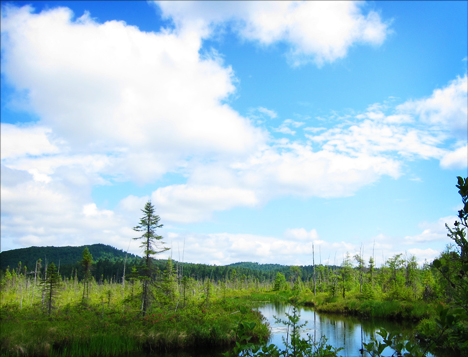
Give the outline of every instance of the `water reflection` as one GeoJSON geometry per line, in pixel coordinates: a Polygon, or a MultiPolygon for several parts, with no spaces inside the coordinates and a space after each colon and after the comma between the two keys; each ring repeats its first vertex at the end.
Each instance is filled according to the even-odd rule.
{"type": "MultiPolygon", "coordinates": [[[[396,323],[380,319],[365,320],[341,315],[317,313],[310,308],[299,308],[300,318],[299,324],[303,324],[308,321],[307,325],[302,330],[300,335],[304,338],[311,336],[312,340],[319,341],[324,334],[328,340],[327,343],[335,347],[344,347],[344,350],[340,351],[339,355],[345,357],[362,357],[361,351],[362,343],[370,342],[372,336],[380,340],[382,339],[376,333],[379,329],[384,328],[390,332],[399,333],[409,337],[413,333],[414,325],[406,323],[396,323]]],[[[268,342],[277,345],[280,349],[284,349],[283,337],[286,337],[287,331],[287,326],[276,321],[274,316],[283,320],[287,320],[286,312],[292,315],[292,306],[287,305],[280,303],[271,303],[257,309],[265,316],[270,325],[272,334],[268,342]]],[[[215,350],[211,349],[200,349],[188,351],[172,352],[163,353],[159,352],[134,354],[131,356],[140,357],[190,357],[221,357],[227,348],[215,350]]],[[[393,355],[393,350],[387,348],[382,355],[387,356],[393,355]]],[[[428,357],[431,356],[436,357],[428,353],[428,357]]]]}
{"type": "MultiPolygon", "coordinates": [[[[301,337],[306,338],[311,337],[313,341],[318,341],[324,335],[328,339],[327,343],[335,347],[344,347],[344,350],[340,351],[340,356],[347,357],[358,357],[362,356],[360,351],[364,345],[361,344],[370,342],[372,337],[382,340],[376,333],[376,332],[383,328],[390,332],[399,333],[410,337],[413,327],[409,324],[394,323],[394,322],[377,319],[367,320],[360,320],[356,318],[339,315],[318,313],[309,308],[299,308],[300,317],[299,324],[307,323],[301,331],[301,337]]],[[[270,324],[272,333],[269,343],[273,343],[282,349],[285,347],[283,341],[287,333],[287,326],[277,321],[274,316],[282,320],[287,320],[286,313],[292,314],[292,306],[277,303],[275,304],[268,304],[258,309],[266,318],[270,324]]],[[[384,351],[384,355],[392,355],[393,351],[388,348],[384,351]]]]}

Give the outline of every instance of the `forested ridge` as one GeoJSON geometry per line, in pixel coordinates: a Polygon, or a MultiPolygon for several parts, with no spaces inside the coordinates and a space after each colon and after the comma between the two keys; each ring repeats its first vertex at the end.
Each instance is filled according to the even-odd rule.
{"type": "MultiPolygon", "coordinates": [[[[0,253],[0,266],[4,274],[7,268],[17,270],[19,262],[26,271],[33,271],[37,260],[41,259],[41,270],[45,270],[45,261],[54,262],[58,269],[58,273],[64,278],[72,275],[76,272],[78,279],[82,280],[83,276],[80,266],[83,251],[86,246],[93,257],[95,263],[91,272],[92,277],[98,282],[111,279],[115,281],[122,278],[125,259],[126,265],[129,270],[140,265],[142,258],[136,255],[128,253],[108,245],[100,244],[92,244],[94,245],[55,247],[34,247],[16,249],[0,253]]],[[[217,282],[233,274],[238,275],[239,279],[255,278],[261,281],[273,281],[279,271],[289,280],[291,276],[290,266],[278,264],[262,264],[250,262],[239,262],[223,266],[193,263],[184,263],[173,260],[174,265],[184,271],[186,275],[197,280],[209,278],[217,282]]],[[[313,265],[300,266],[302,279],[309,280],[313,274],[313,265]]],[[[156,267],[161,271],[165,270],[167,259],[152,259],[156,267]]],[[[338,266],[330,266],[330,269],[338,269],[338,266]]]]}
{"type": "Polygon", "coordinates": [[[29,268],[33,267],[37,259],[42,259],[43,263],[47,260],[53,262],[57,265],[73,265],[79,263],[82,258],[82,252],[87,246],[95,261],[102,260],[116,261],[125,259],[127,255],[127,261],[139,260],[138,256],[123,251],[108,245],[98,243],[98,244],[79,246],[62,246],[64,247],[50,246],[41,247],[35,246],[0,252],[0,268],[4,270],[8,267],[13,268],[17,266],[20,261],[22,265],[29,268]]]}

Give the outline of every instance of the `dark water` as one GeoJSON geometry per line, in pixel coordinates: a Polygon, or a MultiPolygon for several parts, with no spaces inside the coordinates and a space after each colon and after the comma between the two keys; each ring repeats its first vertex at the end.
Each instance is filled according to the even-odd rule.
{"type": "MultiPolygon", "coordinates": [[[[301,336],[307,338],[310,336],[317,341],[324,335],[328,339],[327,343],[335,347],[343,347],[344,349],[338,355],[345,357],[359,357],[363,356],[360,351],[363,343],[371,342],[372,336],[381,342],[380,336],[376,334],[382,327],[390,332],[400,333],[406,336],[411,336],[414,328],[414,324],[397,323],[381,319],[363,320],[357,318],[340,315],[332,314],[317,313],[310,308],[304,307],[298,308],[300,316],[299,324],[307,323],[301,331],[301,336]]],[[[274,316],[282,320],[287,320],[286,312],[292,315],[292,306],[279,303],[277,304],[269,303],[257,309],[265,316],[270,325],[272,334],[268,343],[272,343],[278,346],[279,348],[284,349],[283,336],[285,339],[287,332],[287,327],[283,324],[277,322],[274,316]]],[[[178,352],[146,354],[138,354],[138,357],[158,356],[163,357],[221,357],[225,350],[197,350],[178,352]]],[[[383,353],[384,356],[391,356],[394,351],[388,348],[383,353]]],[[[429,354],[427,356],[439,357],[443,357],[429,354]]]]}

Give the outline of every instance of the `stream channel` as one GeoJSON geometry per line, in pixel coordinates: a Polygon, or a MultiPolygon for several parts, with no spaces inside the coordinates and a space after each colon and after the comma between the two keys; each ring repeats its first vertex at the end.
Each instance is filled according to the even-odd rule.
{"type": "MultiPolygon", "coordinates": [[[[307,323],[301,330],[301,337],[306,338],[311,335],[312,340],[318,341],[324,335],[327,339],[327,344],[337,347],[345,348],[339,352],[339,356],[346,357],[362,357],[360,350],[363,342],[366,343],[370,342],[372,337],[380,341],[383,340],[376,334],[382,327],[388,331],[410,336],[414,329],[414,323],[399,323],[382,319],[360,319],[356,317],[334,314],[316,313],[312,308],[304,307],[299,307],[298,310],[300,317],[299,325],[307,323]]],[[[276,321],[275,317],[282,320],[287,320],[286,312],[292,316],[293,310],[291,305],[280,303],[269,303],[257,308],[265,317],[270,325],[272,334],[268,343],[277,345],[282,350],[284,350],[283,338],[286,338],[287,332],[287,326],[281,323],[276,321]]],[[[176,357],[221,357],[223,351],[215,351],[200,350],[196,351],[187,351],[174,353],[158,354],[144,354],[140,356],[176,357]]],[[[387,347],[382,356],[391,356],[394,351],[387,347]]],[[[428,353],[428,357],[445,357],[428,353]]],[[[370,356],[366,352],[364,356],[370,356]]]]}

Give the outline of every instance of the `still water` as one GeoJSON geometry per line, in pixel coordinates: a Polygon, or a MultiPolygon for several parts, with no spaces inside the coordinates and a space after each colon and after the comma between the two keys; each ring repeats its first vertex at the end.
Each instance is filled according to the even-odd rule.
{"type": "MultiPolygon", "coordinates": [[[[355,318],[341,315],[317,313],[310,308],[304,307],[299,307],[298,311],[300,315],[299,325],[306,324],[301,331],[301,337],[306,338],[311,337],[313,341],[317,341],[324,335],[327,339],[327,343],[335,347],[344,347],[338,354],[344,357],[361,357],[362,355],[360,351],[362,344],[370,342],[372,337],[376,338],[381,341],[380,336],[376,334],[382,327],[390,332],[400,333],[404,335],[411,335],[413,325],[397,323],[380,319],[366,320],[362,320],[355,318]]],[[[292,306],[279,303],[281,304],[268,304],[258,309],[266,318],[270,324],[272,335],[269,341],[284,350],[283,338],[286,338],[287,330],[287,326],[281,323],[276,321],[275,317],[283,320],[287,320],[286,312],[292,316],[293,310],[292,306]]],[[[387,356],[392,355],[393,350],[387,348],[382,355],[387,356]]]]}

